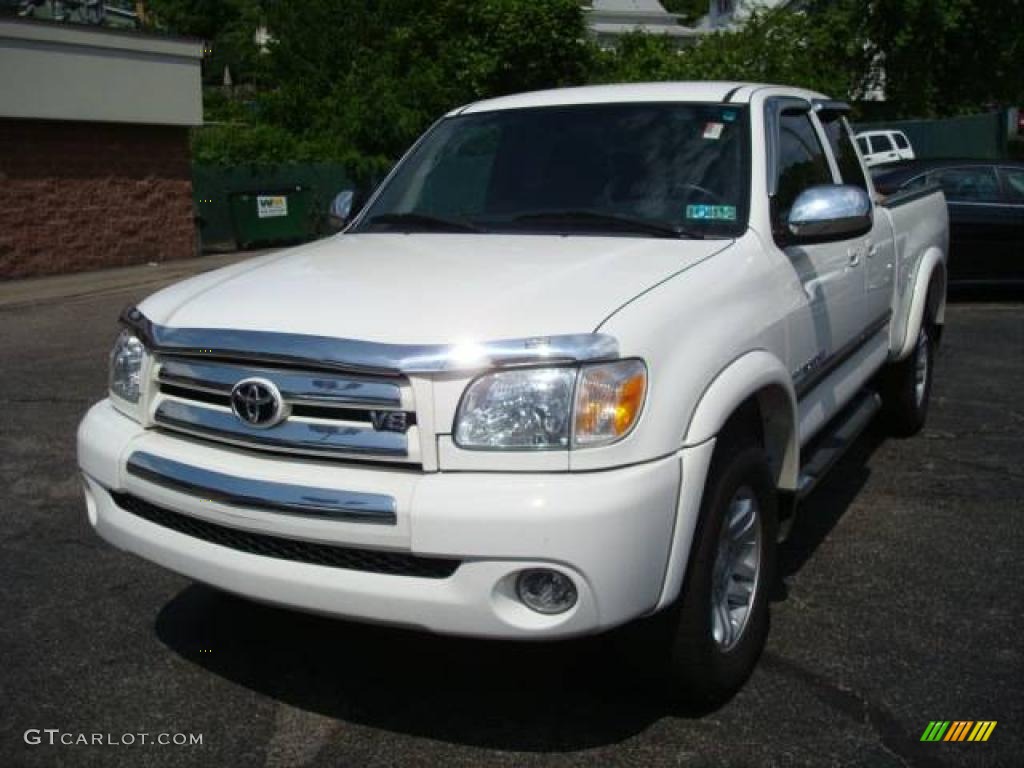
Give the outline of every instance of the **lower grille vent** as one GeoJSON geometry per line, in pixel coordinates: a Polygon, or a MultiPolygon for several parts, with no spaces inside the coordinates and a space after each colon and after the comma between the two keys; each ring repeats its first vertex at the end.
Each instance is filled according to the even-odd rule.
{"type": "Polygon", "coordinates": [[[236,529],[172,511],[150,503],[130,494],[115,493],[111,496],[120,508],[145,520],[186,535],[241,552],[292,561],[373,573],[437,579],[449,578],[461,564],[459,560],[419,556],[413,554],[346,547],[296,540],[236,529]]]}

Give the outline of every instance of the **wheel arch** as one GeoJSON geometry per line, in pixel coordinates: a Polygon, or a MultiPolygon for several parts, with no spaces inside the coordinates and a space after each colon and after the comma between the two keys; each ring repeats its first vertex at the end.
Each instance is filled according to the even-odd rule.
{"type": "Polygon", "coordinates": [[[765,349],[745,353],[727,366],[713,379],[700,397],[685,431],[683,457],[683,479],[677,511],[677,520],[661,595],[654,611],[671,605],[681,592],[697,529],[701,505],[713,456],[724,430],[753,429],[765,449],[777,488],[786,491],[796,489],[799,472],[799,439],[796,398],[790,374],[781,361],[765,349]]]}
{"type": "Polygon", "coordinates": [[[894,346],[892,360],[903,360],[911,353],[923,323],[929,322],[941,329],[944,324],[947,288],[947,273],[942,251],[936,247],[932,247],[923,255],[915,277],[913,291],[910,301],[906,329],[901,343],[894,346]]]}
{"type": "Polygon", "coordinates": [[[799,441],[797,421],[797,403],[791,377],[780,360],[766,350],[754,350],[735,360],[716,376],[700,398],[686,431],[684,446],[698,445],[719,435],[724,430],[747,424],[755,429],[767,455],[777,487],[782,490],[796,489],[799,472],[799,441]]]}

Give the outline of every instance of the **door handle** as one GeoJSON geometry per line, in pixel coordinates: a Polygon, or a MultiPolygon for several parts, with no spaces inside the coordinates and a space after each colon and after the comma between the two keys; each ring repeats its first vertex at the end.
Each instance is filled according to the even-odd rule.
{"type": "Polygon", "coordinates": [[[849,248],[847,252],[848,258],[848,267],[853,268],[859,265],[861,254],[860,250],[856,248],[849,248]]]}

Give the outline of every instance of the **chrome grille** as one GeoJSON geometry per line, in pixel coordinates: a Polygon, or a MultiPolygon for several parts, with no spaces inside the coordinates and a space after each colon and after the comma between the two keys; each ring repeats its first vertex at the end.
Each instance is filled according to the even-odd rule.
{"type": "Polygon", "coordinates": [[[155,423],[162,428],[244,447],[324,457],[374,459],[412,463],[420,463],[418,434],[411,388],[403,377],[376,377],[317,372],[178,357],[160,357],[156,370],[157,393],[152,414],[155,423]],[[272,427],[252,426],[236,416],[231,407],[231,390],[237,383],[256,377],[271,382],[279,392],[284,405],[284,418],[272,427]]]}

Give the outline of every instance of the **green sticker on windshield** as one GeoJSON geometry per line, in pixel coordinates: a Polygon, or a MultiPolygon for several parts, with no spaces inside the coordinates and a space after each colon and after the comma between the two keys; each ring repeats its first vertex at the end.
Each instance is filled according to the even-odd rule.
{"type": "Polygon", "coordinates": [[[688,205],[686,208],[686,218],[697,220],[736,221],[736,207],[727,205],[688,205]]]}

